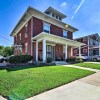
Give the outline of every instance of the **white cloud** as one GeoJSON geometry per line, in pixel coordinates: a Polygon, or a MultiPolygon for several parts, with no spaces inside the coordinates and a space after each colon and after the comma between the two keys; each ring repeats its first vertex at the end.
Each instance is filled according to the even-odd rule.
{"type": "Polygon", "coordinates": [[[79,4],[72,17],[70,18],[73,19],[75,15],[78,11],[82,5],[85,1],[86,0],[82,0],[80,4],[79,4]]]}
{"type": "Polygon", "coordinates": [[[63,2],[60,6],[64,7],[68,5],[67,4],[66,2],[63,2]]]}

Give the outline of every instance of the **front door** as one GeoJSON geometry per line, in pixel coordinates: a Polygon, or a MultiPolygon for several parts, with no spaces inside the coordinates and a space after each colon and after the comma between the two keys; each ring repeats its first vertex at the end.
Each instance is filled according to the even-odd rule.
{"type": "Polygon", "coordinates": [[[47,45],[46,48],[47,52],[46,50],[46,54],[47,58],[52,58],[52,60],[55,60],[55,55],[54,57],[55,53],[55,47],[50,45],[47,45]]]}

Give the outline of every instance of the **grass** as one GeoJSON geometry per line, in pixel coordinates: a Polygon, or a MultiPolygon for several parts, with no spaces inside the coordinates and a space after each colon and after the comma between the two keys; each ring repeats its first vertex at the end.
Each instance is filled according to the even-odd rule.
{"type": "Polygon", "coordinates": [[[43,92],[57,87],[68,83],[80,78],[81,78],[94,73],[94,72],[86,70],[79,69],[67,67],[59,66],[51,66],[47,67],[43,67],[31,68],[19,70],[15,69],[15,71],[0,70],[0,94],[4,96],[10,96],[14,100],[18,100],[22,99],[21,100],[38,94],[43,92]],[[14,99],[15,98],[17,99],[14,99]]]}
{"type": "Polygon", "coordinates": [[[100,64],[95,64],[97,63],[93,64],[95,63],[77,63],[79,64],[74,64],[74,65],[82,67],[90,68],[95,69],[99,69],[100,71],[100,64]]]}

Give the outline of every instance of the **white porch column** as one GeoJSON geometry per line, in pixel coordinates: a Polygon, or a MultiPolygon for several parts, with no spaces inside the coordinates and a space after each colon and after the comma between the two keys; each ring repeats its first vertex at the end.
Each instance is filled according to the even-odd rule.
{"type": "Polygon", "coordinates": [[[65,46],[65,61],[68,57],[68,47],[66,43],[65,46]]]}
{"type": "Polygon", "coordinates": [[[44,39],[42,44],[43,48],[43,53],[42,51],[43,55],[42,53],[43,57],[43,61],[45,64],[46,60],[46,40],[44,39]]]}
{"type": "Polygon", "coordinates": [[[36,42],[36,62],[38,62],[38,42],[36,42]]]}
{"type": "Polygon", "coordinates": [[[81,45],[79,48],[79,57],[81,57],[81,45]]]}

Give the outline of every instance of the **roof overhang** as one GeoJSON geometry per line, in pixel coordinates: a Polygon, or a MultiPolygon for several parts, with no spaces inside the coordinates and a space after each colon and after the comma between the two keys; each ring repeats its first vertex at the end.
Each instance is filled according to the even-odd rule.
{"type": "Polygon", "coordinates": [[[48,33],[43,32],[41,33],[38,35],[37,35],[31,39],[34,41],[40,42],[41,41],[44,39],[51,42],[62,44],[66,44],[70,46],[77,47],[79,47],[86,44],[79,42],[69,39],[62,37],[58,36],[48,33]]]}
{"type": "Polygon", "coordinates": [[[53,12],[53,13],[58,15],[62,18],[66,18],[67,16],[62,13],[51,7],[50,7],[43,13],[48,13],[53,12]]]}
{"type": "Polygon", "coordinates": [[[52,17],[42,12],[37,10],[37,9],[30,7],[28,7],[28,8],[25,12],[21,18],[18,22],[17,24],[11,33],[11,34],[9,35],[14,37],[21,29],[29,20],[32,16],[37,18],[42,19],[42,20],[55,25],[55,24],[53,23],[57,23],[56,26],[57,25],[62,28],[68,30],[72,32],[78,31],[79,30],[75,28],[70,25],[69,25],[66,23],[60,21],[56,19],[55,19],[52,17]],[[65,26],[68,25],[68,27],[65,26]]]}

